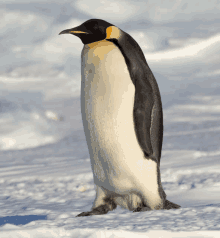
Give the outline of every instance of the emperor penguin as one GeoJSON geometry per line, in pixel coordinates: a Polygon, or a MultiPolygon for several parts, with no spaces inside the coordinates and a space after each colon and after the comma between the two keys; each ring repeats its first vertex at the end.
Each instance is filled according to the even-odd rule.
{"type": "Polygon", "coordinates": [[[105,214],[115,209],[117,205],[134,212],[164,209],[178,209],[180,206],[167,200],[162,186],[160,174],[160,163],[163,135],[163,115],[161,98],[157,82],[147,63],[144,55],[138,43],[127,33],[112,24],[100,19],[90,19],[79,26],[62,31],[58,34],[71,34],[79,37],[84,45],[81,57],[81,71],[82,75],[81,84],[81,110],[84,130],[89,151],[94,181],[96,188],[96,197],[92,207],[91,211],[79,213],[78,217],[83,216],[98,215],[105,214]]]}

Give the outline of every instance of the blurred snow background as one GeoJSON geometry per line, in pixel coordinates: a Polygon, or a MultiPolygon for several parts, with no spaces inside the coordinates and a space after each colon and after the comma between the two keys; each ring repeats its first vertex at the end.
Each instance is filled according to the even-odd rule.
{"type": "Polygon", "coordinates": [[[140,0],[132,1],[82,0],[78,1],[6,0],[0,2],[0,124],[0,182],[1,186],[0,205],[1,211],[0,216],[3,220],[0,232],[1,237],[64,237],[156,237],[219,237],[220,223],[220,160],[219,137],[220,125],[219,119],[220,113],[220,57],[220,0],[202,1],[196,0],[186,1],[152,0],[146,1],[140,0]],[[78,212],[90,210],[95,195],[89,157],[82,126],[80,107],[80,73],[81,62],[80,56],[83,45],[79,39],[71,35],[58,35],[60,31],[78,25],[91,18],[99,18],[111,22],[134,37],[141,47],[158,82],[162,97],[164,112],[164,139],[161,166],[162,181],[169,200],[182,205],[181,210],[157,211],[136,214],[119,208],[107,215],[82,218],[75,218],[78,212]],[[48,220],[30,219],[30,215],[46,215],[48,220]],[[18,222],[10,222],[14,215],[18,222]]]}

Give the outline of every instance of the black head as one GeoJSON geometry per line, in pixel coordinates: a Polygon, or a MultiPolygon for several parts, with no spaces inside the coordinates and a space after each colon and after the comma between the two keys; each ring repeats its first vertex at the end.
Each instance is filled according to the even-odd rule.
{"type": "Polygon", "coordinates": [[[83,43],[83,44],[87,44],[106,39],[107,35],[107,28],[114,26],[114,25],[103,20],[99,19],[91,19],[78,26],[74,28],[68,29],[61,32],[58,34],[72,34],[79,37],[83,43]]]}

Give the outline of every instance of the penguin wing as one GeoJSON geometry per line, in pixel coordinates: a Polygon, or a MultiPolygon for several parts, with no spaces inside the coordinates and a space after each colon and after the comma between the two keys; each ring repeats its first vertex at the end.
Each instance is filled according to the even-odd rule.
{"type": "Polygon", "coordinates": [[[125,32],[121,31],[122,33],[121,37],[118,40],[114,39],[110,40],[118,47],[123,55],[130,74],[131,79],[135,87],[135,94],[134,109],[133,113],[135,129],[136,134],[138,142],[140,146],[143,151],[146,158],[150,158],[156,162],[160,162],[161,153],[163,136],[163,119],[162,106],[160,94],[158,86],[155,78],[147,63],[143,53],[139,45],[130,35],[125,32]]]}
{"type": "Polygon", "coordinates": [[[145,87],[145,90],[139,83],[141,82],[137,82],[135,86],[135,94],[134,107],[133,114],[135,130],[136,134],[139,144],[143,151],[146,158],[152,157],[153,155],[153,150],[151,142],[151,137],[150,133],[151,125],[152,114],[153,104],[153,94],[150,87],[147,91],[145,87]]]}
{"type": "Polygon", "coordinates": [[[162,106],[160,98],[158,95],[159,91],[155,93],[151,85],[149,84],[148,77],[153,77],[152,72],[151,75],[147,74],[148,78],[142,77],[140,73],[139,76],[136,76],[135,93],[134,108],[133,113],[135,129],[136,134],[139,144],[143,151],[146,158],[150,158],[156,162],[160,162],[163,134],[163,121],[162,106]]]}

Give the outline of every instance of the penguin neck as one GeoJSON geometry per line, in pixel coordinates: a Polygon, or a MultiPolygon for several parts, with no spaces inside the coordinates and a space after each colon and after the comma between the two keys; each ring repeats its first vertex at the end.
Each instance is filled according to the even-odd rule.
{"type": "Polygon", "coordinates": [[[109,40],[108,42],[105,38],[104,40],[98,41],[91,43],[85,45],[86,49],[88,46],[90,50],[91,49],[102,46],[106,46],[109,45],[109,40]]]}
{"type": "Polygon", "coordinates": [[[101,40],[103,41],[99,41],[95,42],[85,45],[85,50],[88,51],[92,52],[93,56],[94,57],[98,59],[99,60],[103,60],[108,53],[116,48],[115,44],[106,40],[101,40]]]}

